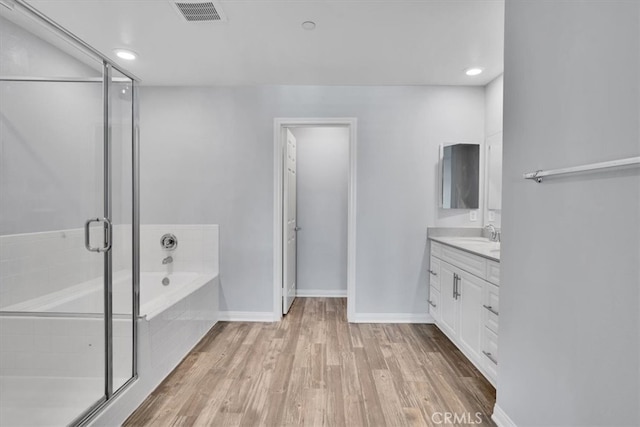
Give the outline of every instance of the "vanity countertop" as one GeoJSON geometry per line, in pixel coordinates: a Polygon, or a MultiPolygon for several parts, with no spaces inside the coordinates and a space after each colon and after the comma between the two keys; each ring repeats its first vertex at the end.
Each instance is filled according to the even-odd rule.
{"type": "Polygon", "coordinates": [[[500,262],[500,242],[494,242],[489,239],[482,237],[444,236],[430,236],[429,239],[438,242],[475,254],[494,261],[500,262]]]}

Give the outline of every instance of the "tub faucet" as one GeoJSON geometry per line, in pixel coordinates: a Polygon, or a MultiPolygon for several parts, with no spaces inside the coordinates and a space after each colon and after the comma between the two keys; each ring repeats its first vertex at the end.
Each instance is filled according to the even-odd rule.
{"type": "Polygon", "coordinates": [[[164,265],[169,264],[173,262],[173,260],[172,256],[168,256],[162,260],[162,264],[164,265]]]}

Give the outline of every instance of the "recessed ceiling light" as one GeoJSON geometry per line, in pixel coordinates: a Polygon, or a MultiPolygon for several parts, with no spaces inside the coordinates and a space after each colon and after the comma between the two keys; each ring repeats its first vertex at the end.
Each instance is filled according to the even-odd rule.
{"type": "Polygon", "coordinates": [[[312,21],[306,21],[302,23],[302,28],[306,30],[314,30],[316,27],[316,23],[312,21]]]}
{"type": "Polygon", "coordinates": [[[473,67],[474,68],[469,68],[465,70],[465,74],[468,76],[475,76],[480,74],[483,72],[483,68],[473,67]]]}
{"type": "Polygon", "coordinates": [[[127,60],[134,60],[137,58],[137,54],[134,52],[130,50],[126,49],[114,49],[116,56],[122,59],[127,60]]]}

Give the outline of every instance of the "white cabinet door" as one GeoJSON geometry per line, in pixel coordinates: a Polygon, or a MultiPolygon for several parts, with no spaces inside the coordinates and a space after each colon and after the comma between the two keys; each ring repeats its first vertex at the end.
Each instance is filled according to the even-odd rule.
{"type": "Polygon", "coordinates": [[[440,320],[439,327],[451,337],[456,337],[458,328],[459,305],[454,293],[454,275],[458,270],[443,261],[440,265],[440,320]]]}
{"type": "Polygon", "coordinates": [[[458,336],[461,345],[479,361],[482,357],[481,348],[482,350],[483,314],[483,292],[485,281],[475,276],[460,271],[456,271],[460,278],[458,281],[458,293],[460,294],[458,299],[460,314],[459,332],[458,336]]]}

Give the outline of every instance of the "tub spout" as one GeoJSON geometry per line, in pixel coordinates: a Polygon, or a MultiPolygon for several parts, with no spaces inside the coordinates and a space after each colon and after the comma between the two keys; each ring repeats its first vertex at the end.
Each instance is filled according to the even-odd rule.
{"type": "Polygon", "coordinates": [[[162,260],[162,264],[164,265],[169,264],[173,262],[173,260],[172,256],[169,256],[167,257],[162,260]]]}

